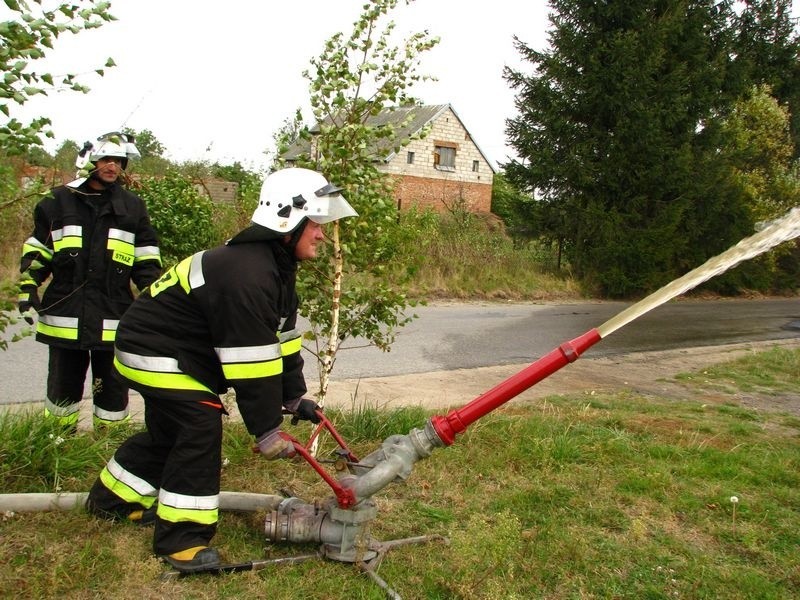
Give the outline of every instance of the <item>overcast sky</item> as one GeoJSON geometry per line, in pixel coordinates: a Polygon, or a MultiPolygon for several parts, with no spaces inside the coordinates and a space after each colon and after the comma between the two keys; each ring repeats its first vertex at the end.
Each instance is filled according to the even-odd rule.
{"type": "MultiPolygon", "coordinates": [[[[308,106],[308,81],[301,75],[311,59],[320,55],[325,40],[340,30],[348,36],[365,0],[297,0],[282,2],[247,0],[113,0],[111,12],[119,19],[96,30],[60,37],[44,66],[54,75],[90,71],[112,57],[118,66],[107,70],[103,78],[88,76],[82,80],[92,89],[88,95],[67,91],[33,99],[11,115],[24,118],[42,115],[51,118],[57,141],[46,143],[51,151],[67,138],[79,143],[125,125],[139,131],[149,128],[163,144],[172,160],[210,160],[228,164],[237,161],[252,169],[265,165],[264,151],[272,148],[272,136],[299,106],[307,122],[313,119],[308,106]]],[[[426,104],[451,104],[488,158],[495,163],[504,162],[512,151],[505,146],[505,119],[514,115],[513,94],[502,77],[503,66],[523,67],[512,41],[514,34],[537,50],[546,47],[548,4],[543,0],[494,0],[490,3],[459,0],[417,0],[406,6],[402,1],[389,17],[397,23],[396,32],[402,39],[423,30],[441,38],[439,45],[422,55],[419,73],[438,77],[438,81],[421,84],[410,91],[426,104]]],[[[4,6],[0,11],[0,20],[8,14],[4,6]]]]}

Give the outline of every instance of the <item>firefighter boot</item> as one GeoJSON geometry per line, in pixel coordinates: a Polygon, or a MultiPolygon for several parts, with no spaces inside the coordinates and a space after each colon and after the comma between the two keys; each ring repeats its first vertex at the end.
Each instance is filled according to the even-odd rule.
{"type": "Polygon", "coordinates": [[[204,546],[198,546],[161,557],[178,571],[182,573],[195,573],[208,570],[212,570],[221,565],[221,558],[218,552],[215,548],[204,546]]]}
{"type": "Polygon", "coordinates": [[[142,526],[147,526],[155,524],[157,506],[153,505],[152,507],[142,510],[135,510],[128,514],[128,520],[133,523],[142,526]]]}

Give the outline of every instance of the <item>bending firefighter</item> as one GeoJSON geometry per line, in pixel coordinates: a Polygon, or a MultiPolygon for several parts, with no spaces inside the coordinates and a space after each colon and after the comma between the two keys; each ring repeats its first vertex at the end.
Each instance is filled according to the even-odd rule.
{"type": "Polygon", "coordinates": [[[260,452],[269,459],[293,456],[295,448],[280,435],[283,408],[302,419],[319,422],[318,405],[305,397],[300,332],[295,328],[298,306],[295,283],[298,261],[314,258],[323,239],[322,224],[357,215],[335,187],[317,172],[291,167],[272,174],[265,179],[251,225],[222,246],[187,257],[144,292],[122,319],[117,334],[115,363],[120,373],[144,398],[146,431],[132,436],[120,446],[91,489],[86,509],[101,517],[146,522],[155,520],[153,551],[177,569],[188,572],[211,568],[220,563],[220,553],[209,545],[217,528],[220,485],[223,404],[218,395],[232,386],[244,424],[257,441],[260,452]]]}
{"type": "Polygon", "coordinates": [[[139,197],[122,187],[118,180],[129,159],[140,156],[131,136],[113,132],[85,144],[76,161],[80,178],[54,189],[36,205],[33,216],[34,230],[22,248],[19,308],[28,323],[33,324],[33,311],[37,312],[36,339],[50,346],[45,414],[67,428],[76,430],[87,371],[91,363],[94,425],[114,425],[128,418],[128,388],[113,375],[113,344],[119,319],[133,301],[131,280],[141,291],[161,275],[161,261],[155,232],[151,226],[145,204],[139,197]],[[51,277],[40,302],[37,289],[51,277]]]}

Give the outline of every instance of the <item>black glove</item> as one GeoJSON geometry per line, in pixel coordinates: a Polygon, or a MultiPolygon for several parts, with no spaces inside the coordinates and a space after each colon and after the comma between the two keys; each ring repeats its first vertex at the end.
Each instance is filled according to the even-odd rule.
{"type": "Polygon", "coordinates": [[[19,312],[23,315],[24,320],[30,325],[33,325],[34,321],[30,313],[31,309],[32,310],[38,313],[40,309],[40,301],[38,296],[38,292],[36,288],[26,288],[20,290],[18,305],[19,312]]]}
{"type": "Polygon", "coordinates": [[[322,422],[320,418],[316,413],[317,410],[322,410],[320,406],[312,400],[304,398],[300,398],[285,405],[287,409],[294,415],[291,421],[292,424],[297,424],[301,420],[308,420],[315,424],[322,422]]]}

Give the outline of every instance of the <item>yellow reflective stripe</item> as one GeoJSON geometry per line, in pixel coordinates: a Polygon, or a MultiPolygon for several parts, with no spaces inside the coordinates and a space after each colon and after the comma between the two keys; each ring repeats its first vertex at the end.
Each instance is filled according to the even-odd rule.
{"type": "Polygon", "coordinates": [[[177,265],[171,268],[156,281],[150,285],[150,294],[153,298],[166,289],[178,283],[187,294],[192,290],[205,284],[201,263],[204,250],[190,257],[185,258],[177,265]]]}
{"type": "Polygon", "coordinates": [[[19,302],[23,302],[29,300],[30,296],[30,292],[20,292],[18,296],[18,300],[19,302]]]}
{"type": "Polygon", "coordinates": [[[27,253],[35,252],[40,254],[42,258],[48,261],[52,259],[53,251],[41,242],[36,237],[30,237],[23,243],[22,256],[29,254],[27,253]]]}
{"type": "Polygon", "coordinates": [[[124,468],[116,461],[113,455],[106,465],[106,469],[112,474],[115,479],[124,483],[136,491],[137,493],[146,498],[151,498],[155,499],[159,491],[146,480],[132,473],[124,468]]]}
{"type": "Polygon", "coordinates": [[[283,370],[283,360],[280,358],[267,361],[254,363],[234,363],[222,364],[223,372],[227,380],[262,378],[281,374],[283,370]]]}
{"type": "Polygon", "coordinates": [[[127,502],[142,504],[145,508],[149,508],[155,503],[156,497],[156,491],[151,485],[120,467],[118,463],[112,458],[100,473],[100,480],[106,488],[120,498],[127,502]],[[142,491],[137,491],[134,486],[139,487],[142,491]]]}
{"type": "Polygon", "coordinates": [[[82,248],[82,238],[78,237],[63,237],[59,242],[54,241],[54,250],[57,252],[69,248],[82,248]]]}
{"type": "Polygon", "coordinates": [[[129,266],[133,265],[135,252],[134,247],[135,236],[133,233],[111,227],[108,232],[107,249],[112,251],[112,260],[129,266]]]}
{"type": "Polygon", "coordinates": [[[48,315],[40,315],[36,328],[37,332],[53,337],[64,339],[78,340],[78,326],[79,322],[77,318],[52,316],[48,315]]]}
{"type": "Polygon", "coordinates": [[[179,509],[170,507],[159,503],[157,510],[158,517],[166,521],[177,523],[178,522],[193,522],[206,525],[211,525],[217,523],[218,519],[218,509],[209,510],[189,509],[179,509]]]}
{"type": "Polygon", "coordinates": [[[178,277],[179,282],[186,294],[190,293],[191,287],[189,280],[189,275],[193,260],[194,257],[190,257],[180,262],[175,268],[176,273],[178,277]]]}
{"type": "Polygon", "coordinates": [[[73,225],[71,226],[66,226],[60,229],[51,231],[51,235],[53,240],[53,247],[56,252],[63,249],[70,248],[82,248],[82,227],[77,225],[73,225]]]}
{"type": "Polygon", "coordinates": [[[281,353],[284,357],[301,351],[302,345],[302,340],[299,336],[298,338],[281,343],[281,353]]]}
{"type": "Polygon", "coordinates": [[[121,374],[132,381],[151,387],[184,390],[195,390],[206,391],[213,394],[211,390],[195,379],[188,375],[181,373],[170,373],[146,371],[132,368],[122,364],[115,355],[114,362],[115,366],[121,374]]]}
{"type": "Polygon", "coordinates": [[[218,518],[219,495],[207,496],[192,496],[174,493],[161,489],[159,493],[157,513],[161,519],[172,522],[193,522],[208,525],[216,523],[218,518]]]}
{"type": "Polygon", "coordinates": [[[53,413],[45,408],[44,411],[45,419],[52,419],[62,426],[70,426],[77,425],[79,420],[79,412],[77,411],[71,413],[63,416],[58,415],[53,413]]]}
{"type": "Polygon", "coordinates": [[[103,324],[102,341],[115,341],[116,331],[120,320],[111,319],[104,319],[103,324]]]}
{"type": "Polygon", "coordinates": [[[109,238],[107,245],[107,249],[112,250],[116,250],[133,256],[135,251],[133,244],[126,242],[109,238]]]}
{"type": "Polygon", "coordinates": [[[113,240],[109,238],[107,248],[112,251],[112,259],[113,261],[122,263],[129,266],[133,264],[134,260],[134,248],[132,244],[121,242],[117,240],[113,240]]]}
{"type": "Polygon", "coordinates": [[[50,420],[55,421],[59,426],[66,427],[71,427],[73,426],[77,427],[78,423],[78,418],[81,414],[77,411],[62,416],[54,413],[44,408],[44,418],[50,420]]]}

